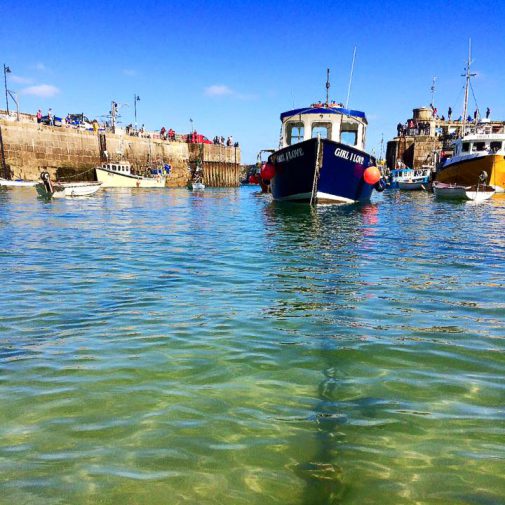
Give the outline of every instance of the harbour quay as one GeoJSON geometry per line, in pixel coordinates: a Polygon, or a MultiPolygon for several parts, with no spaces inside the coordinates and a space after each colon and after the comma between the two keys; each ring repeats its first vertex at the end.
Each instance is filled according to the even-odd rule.
{"type": "Polygon", "coordinates": [[[432,109],[428,107],[419,107],[413,109],[412,117],[403,122],[398,123],[396,136],[387,143],[386,156],[386,164],[391,169],[399,168],[405,166],[417,169],[426,166],[436,166],[441,157],[452,154],[454,140],[462,135],[462,131],[465,124],[467,129],[472,126],[478,131],[494,133],[503,133],[505,129],[505,121],[493,120],[489,118],[480,118],[475,120],[470,117],[464,123],[461,117],[456,119],[434,115],[432,109]]]}
{"type": "Polygon", "coordinates": [[[178,136],[173,140],[162,139],[158,132],[145,131],[138,135],[128,134],[124,128],[117,128],[113,131],[101,129],[97,131],[73,128],[66,125],[54,126],[38,123],[31,114],[20,114],[18,120],[11,118],[0,118],[0,170],[2,177],[27,180],[38,180],[41,172],[48,172],[52,179],[67,179],[95,180],[94,168],[104,161],[121,158],[130,162],[133,170],[140,172],[147,167],[169,165],[171,170],[166,183],[168,187],[183,187],[187,185],[196,166],[202,167],[204,184],[211,187],[235,187],[240,185],[241,151],[238,145],[229,146],[204,142],[201,135],[178,136]]]}

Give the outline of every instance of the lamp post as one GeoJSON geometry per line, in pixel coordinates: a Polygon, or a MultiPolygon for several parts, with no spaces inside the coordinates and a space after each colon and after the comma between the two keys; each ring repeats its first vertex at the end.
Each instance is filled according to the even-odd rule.
{"type": "Polygon", "coordinates": [[[11,73],[11,71],[9,67],[4,64],[3,66],[4,74],[5,93],[6,101],[6,110],[8,116],[9,114],[8,93],[7,86],[7,73],[11,73]]]}
{"type": "Polygon", "coordinates": [[[134,117],[135,129],[137,129],[137,101],[140,101],[140,97],[138,95],[134,94],[134,117]]]}
{"type": "Polygon", "coordinates": [[[193,122],[192,118],[189,119],[191,126],[191,132],[192,134],[194,130],[193,129],[193,122]]]}

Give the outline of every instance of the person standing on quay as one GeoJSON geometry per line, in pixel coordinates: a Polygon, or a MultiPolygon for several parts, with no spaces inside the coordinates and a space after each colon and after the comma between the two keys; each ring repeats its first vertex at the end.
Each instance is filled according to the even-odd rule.
{"type": "Polygon", "coordinates": [[[36,115],[37,121],[37,123],[41,123],[42,115],[42,113],[40,109],[39,108],[36,115]]]}
{"type": "Polygon", "coordinates": [[[448,109],[448,120],[451,121],[452,115],[452,109],[450,106],[448,109]]]}
{"type": "Polygon", "coordinates": [[[489,119],[490,113],[491,111],[489,107],[487,107],[486,112],[486,119],[489,119]]]}
{"type": "Polygon", "coordinates": [[[54,124],[54,120],[51,107],[50,109],[49,107],[48,112],[48,121],[49,125],[53,126],[54,124]]]}

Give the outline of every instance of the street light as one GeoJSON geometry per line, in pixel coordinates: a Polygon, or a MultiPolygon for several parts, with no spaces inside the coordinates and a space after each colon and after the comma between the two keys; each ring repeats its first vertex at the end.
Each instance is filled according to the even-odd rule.
{"type": "Polygon", "coordinates": [[[9,115],[8,93],[7,86],[7,73],[11,73],[11,71],[9,67],[4,64],[3,66],[4,74],[5,91],[6,103],[6,107],[7,115],[9,115]]]}
{"type": "Polygon", "coordinates": [[[192,134],[194,130],[193,129],[193,120],[191,118],[189,119],[191,126],[191,132],[192,134]]]}
{"type": "Polygon", "coordinates": [[[137,107],[136,105],[137,101],[140,101],[140,97],[138,95],[134,94],[134,107],[135,129],[137,129],[137,107]]]}

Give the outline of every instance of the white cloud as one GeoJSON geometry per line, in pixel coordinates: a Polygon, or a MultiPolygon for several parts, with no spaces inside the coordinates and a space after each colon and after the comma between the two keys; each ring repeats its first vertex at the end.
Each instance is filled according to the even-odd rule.
{"type": "Polygon", "coordinates": [[[137,72],[135,70],[131,69],[123,69],[122,72],[124,75],[129,76],[136,76],[137,74],[137,72]]]}
{"type": "Polygon", "coordinates": [[[232,96],[236,94],[231,88],[225,85],[213,85],[206,88],[205,87],[204,94],[207,96],[215,97],[218,96],[232,96]]]}
{"type": "Polygon", "coordinates": [[[37,85],[28,87],[21,90],[21,94],[26,95],[31,95],[40,97],[45,98],[52,97],[60,93],[60,89],[52,85],[44,84],[37,85]]]}
{"type": "Polygon", "coordinates": [[[15,75],[13,75],[9,77],[9,80],[12,82],[20,84],[29,84],[33,82],[33,80],[29,78],[26,78],[21,76],[15,75]]]}
{"type": "Polygon", "coordinates": [[[204,91],[204,95],[211,97],[230,97],[241,100],[252,100],[258,97],[254,95],[250,94],[246,94],[240,93],[226,85],[212,85],[205,88],[204,91]]]}

